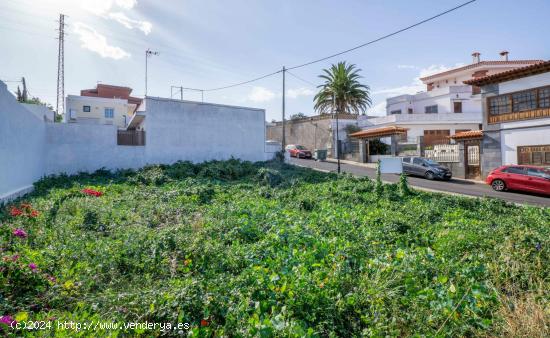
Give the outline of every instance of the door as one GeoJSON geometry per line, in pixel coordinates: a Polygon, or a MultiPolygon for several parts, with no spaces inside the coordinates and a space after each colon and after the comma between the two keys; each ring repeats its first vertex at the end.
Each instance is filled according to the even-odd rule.
{"type": "Polygon", "coordinates": [[[504,178],[506,186],[510,189],[524,190],[528,189],[526,185],[527,178],[527,174],[524,168],[519,166],[512,166],[501,170],[504,174],[504,178]]]}
{"type": "Polygon", "coordinates": [[[403,171],[404,173],[409,174],[413,174],[411,163],[411,158],[409,157],[405,157],[402,159],[403,171]]]}
{"type": "Polygon", "coordinates": [[[546,171],[542,169],[534,168],[527,168],[527,176],[526,187],[531,191],[539,193],[550,194],[550,172],[546,171]]]}
{"type": "Polygon", "coordinates": [[[424,176],[425,172],[424,161],[420,158],[415,157],[412,162],[411,171],[414,174],[420,176],[424,176]]]}
{"type": "Polygon", "coordinates": [[[481,179],[480,150],[480,144],[477,140],[475,141],[465,141],[464,145],[465,167],[465,175],[467,179],[481,179]]]}

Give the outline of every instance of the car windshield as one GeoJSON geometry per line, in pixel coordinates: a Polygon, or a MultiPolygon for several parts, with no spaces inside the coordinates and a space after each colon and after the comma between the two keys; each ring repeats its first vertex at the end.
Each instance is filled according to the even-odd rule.
{"type": "Polygon", "coordinates": [[[306,148],[304,146],[298,145],[297,144],[296,149],[301,150],[306,150],[306,148]]]}
{"type": "Polygon", "coordinates": [[[429,159],[425,159],[425,163],[426,163],[431,166],[438,166],[441,165],[437,162],[433,160],[429,159]]]}

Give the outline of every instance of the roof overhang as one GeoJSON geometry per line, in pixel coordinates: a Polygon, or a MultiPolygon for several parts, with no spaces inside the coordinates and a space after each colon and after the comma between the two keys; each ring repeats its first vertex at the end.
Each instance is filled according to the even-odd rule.
{"type": "Polygon", "coordinates": [[[372,139],[404,134],[409,130],[406,128],[395,126],[387,126],[389,127],[384,127],[369,129],[350,134],[349,136],[354,138],[367,139],[372,139]]]}
{"type": "Polygon", "coordinates": [[[475,131],[471,131],[459,132],[449,137],[451,138],[459,141],[461,140],[465,140],[482,139],[483,137],[483,131],[481,130],[473,130],[475,131]]]}
{"type": "Polygon", "coordinates": [[[136,112],[132,117],[128,124],[129,125],[125,128],[128,130],[134,130],[142,124],[142,123],[145,119],[145,114],[142,113],[144,112],[136,112]]]}
{"type": "Polygon", "coordinates": [[[543,61],[536,64],[524,67],[518,68],[503,72],[475,79],[464,81],[465,84],[477,86],[479,87],[491,84],[503,82],[517,79],[543,73],[550,72],[550,61],[543,61]]]}

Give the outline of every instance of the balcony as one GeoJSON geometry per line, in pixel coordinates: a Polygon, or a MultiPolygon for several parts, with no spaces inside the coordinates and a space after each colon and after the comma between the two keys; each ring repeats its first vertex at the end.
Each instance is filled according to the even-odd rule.
{"type": "Polygon", "coordinates": [[[482,113],[442,113],[440,114],[398,114],[366,119],[358,122],[360,127],[365,127],[382,125],[393,124],[431,124],[460,123],[470,123],[477,124],[482,123],[482,113]]]}
{"type": "Polygon", "coordinates": [[[515,112],[497,115],[488,115],[488,123],[491,124],[506,122],[520,121],[536,119],[545,118],[550,118],[550,108],[540,108],[542,109],[537,109],[524,111],[520,112],[515,112]]]}

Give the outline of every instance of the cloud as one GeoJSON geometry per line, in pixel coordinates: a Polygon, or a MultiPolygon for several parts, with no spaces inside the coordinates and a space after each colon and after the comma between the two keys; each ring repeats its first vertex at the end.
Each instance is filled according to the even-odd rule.
{"type": "Polygon", "coordinates": [[[114,13],[109,13],[108,17],[118,22],[128,29],[132,29],[137,28],[142,31],[146,36],[151,32],[152,28],[152,24],[150,22],[131,19],[121,12],[112,12],[114,13]]]}
{"type": "Polygon", "coordinates": [[[97,32],[95,29],[85,24],[77,21],[74,25],[74,33],[77,34],[81,43],[81,47],[97,53],[104,58],[111,58],[117,60],[125,58],[131,55],[119,47],[110,45],[108,43],[106,37],[97,32]]]}
{"type": "Polygon", "coordinates": [[[132,19],[122,11],[132,9],[136,6],[137,2],[136,0],[82,0],[82,8],[98,16],[116,21],[126,28],[131,29],[137,28],[147,35],[152,31],[152,22],[132,19]],[[113,9],[118,7],[117,11],[113,9]]]}
{"type": "Polygon", "coordinates": [[[370,115],[381,116],[386,114],[386,104],[385,100],[367,109],[367,114],[370,115]]]}
{"type": "Polygon", "coordinates": [[[302,88],[292,89],[287,90],[287,95],[288,97],[293,99],[297,98],[301,96],[310,96],[314,95],[315,92],[311,89],[303,87],[302,88]]]}
{"type": "Polygon", "coordinates": [[[273,92],[263,87],[253,87],[252,90],[248,96],[248,100],[252,101],[253,102],[266,102],[271,100],[275,98],[276,94],[273,92]]]}
{"type": "Polygon", "coordinates": [[[413,65],[401,64],[396,66],[398,67],[396,68],[401,69],[418,69],[418,67],[413,65]]]}

